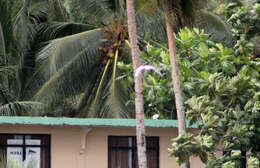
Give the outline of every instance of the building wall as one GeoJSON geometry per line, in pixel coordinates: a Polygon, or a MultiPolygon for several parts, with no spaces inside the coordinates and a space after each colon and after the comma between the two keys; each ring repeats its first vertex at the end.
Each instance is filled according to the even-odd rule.
{"type": "MultiPolygon", "coordinates": [[[[107,168],[108,160],[107,153],[108,155],[108,136],[112,135],[117,136],[135,136],[135,128],[117,127],[97,127],[89,129],[81,127],[57,126],[17,126],[11,125],[5,126],[1,125],[0,128],[0,133],[7,133],[50,134],[51,136],[51,164],[52,168],[107,168]]],[[[177,128],[146,128],[146,136],[160,136],[160,168],[176,168],[178,167],[174,158],[168,156],[168,149],[171,144],[170,139],[177,136],[177,128]]],[[[199,168],[203,167],[202,163],[196,158],[191,158],[191,168],[199,168]]]]}
{"type": "MultiPolygon", "coordinates": [[[[100,168],[107,168],[108,159],[107,155],[108,151],[108,136],[112,135],[117,136],[134,136],[135,134],[135,128],[120,128],[114,127],[116,128],[94,128],[89,134],[87,138],[86,149],[87,153],[86,151],[85,167],[88,168],[93,168],[91,167],[100,168]],[[98,156],[100,157],[95,157],[98,156]]],[[[170,147],[172,138],[177,136],[177,129],[175,128],[146,128],[146,135],[149,136],[159,136],[160,138],[160,168],[175,168],[179,167],[176,163],[175,159],[171,157],[168,157],[168,148],[170,147]]],[[[203,165],[199,160],[198,158],[191,158],[191,168],[199,168],[203,167],[203,165]]]]}

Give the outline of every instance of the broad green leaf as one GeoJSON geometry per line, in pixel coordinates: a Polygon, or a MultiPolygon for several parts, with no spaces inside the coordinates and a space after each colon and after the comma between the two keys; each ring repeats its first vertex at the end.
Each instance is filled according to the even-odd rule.
{"type": "Polygon", "coordinates": [[[251,156],[250,158],[249,156],[248,163],[249,168],[259,168],[260,164],[260,162],[259,158],[251,156]]]}
{"type": "Polygon", "coordinates": [[[210,76],[210,73],[209,73],[205,71],[201,71],[200,74],[201,77],[206,81],[208,81],[210,76]]]}
{"type": "Polygon", "coordinates": [[[231,158],[236,159],[236,158],[240,158],[241,156],[241,151],[239,150],[232,150],[231,153],[231,158]]]}
{"type": "Polygon", "coordinates": [[[201,43],[199,47],[200,56],[204,59],[207,59],[209,55],[209,50],[206,44],[205,43],[201,43]]]}

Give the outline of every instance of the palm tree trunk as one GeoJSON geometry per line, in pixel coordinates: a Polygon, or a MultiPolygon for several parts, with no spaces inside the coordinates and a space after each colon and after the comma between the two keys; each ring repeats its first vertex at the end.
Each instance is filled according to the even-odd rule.
{"type": "MultiPolygon", "coordinates": [[[[186,132],[185,109],[184,111],[183,97],[182,92],[180,85],[179,71],[178,64],[176,47],[174,33],[173,27],[171,23],[170,24],[171,12],[172,12],[171,9],[168,4],[165,4],[164,11],[165,9],[166,17],[166,24],[167,30],[168,44],[170,57],[171,71],[171,76],[173,81],[173,85],[175,98],[175,103],[177,111],[178,129],[178,134],[181,135],[181,134],[186,132]]],[[[185,164],[187,165],[183,165],[180,167],[189,168],[189,163],[185,164]]]]}
{"type": "MultiPolygon", "coordinates": [[[[147,168],[146,147],[145,133],[144,120],[143,98],[142,91],[142,77],[143,76],[139,75],[138,76],[134,75],[135,89],[135,101],[136,121],[136,128],[137,146],[138,162],[139,168],[147,168]]],[[[134,71],[135,73],[136,69],[140,66],[140,57],[139,50],[137,44],[136,28],[135,13],[134,4],[134,0],[127,0],[127,8],[128,28],[131,46],[132,59],[133,63],[134,71]]]]}

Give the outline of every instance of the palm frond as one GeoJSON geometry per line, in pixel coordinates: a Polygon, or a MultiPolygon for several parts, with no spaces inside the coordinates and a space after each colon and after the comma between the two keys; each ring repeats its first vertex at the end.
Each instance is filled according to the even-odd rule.
{"type": "Polygon", "coordinates": [[[112,91],[111,89],[112,93],[111,95],[112,97],[112,111],[115,112],[116,112],[115,101],[115,86],[116,74],[118,59],[119,51],[117,48],[115,55],[114,63],[113,68],[112,83],[112,91]]]}
{"type": "MultiPolygon", "coordinates": [[[[92,78],[93,80],[92,85],[88,85],[90,86],[85,89],[84,95],[82,95],[78,105],[78,111],[80,117],[92,117],[113,118],[130,118],[132,113],[132,108],[126,107],[126,103],[129,99],[129,95],[130,91],[123,88],[120,80],[117,76],[121,74],[120,70],[117,69],[116,64],[116,60],[115,62],[107,64],[112,66],[108,66],[101,71],[100,75],[92,78]]],[[[122,49],[119,52],[119,56],[117,57],[121,60],[124,60],[124,62],[131,62],[131,56],[130,47],[125,42],[122,49]]]]}
{"type": "Polygon", "coordinates": [[[83,22],[86,22],[92,25],[100,26],[105,25],[109,25],[115,18],[122,23],[126,17],[125,12],[125,1],[119,0],[87,0],[89,1],[81,0],[74,0],[76,1],[72,1],[68,4],[70,11],[72,7],[75,10],[80,10],[79,14],[80,13],[84,19],[83,22]]]}
{"type": "Polygon", "coordinates": [[[35,75],[41,74],[42,78],[43,76],[43,81],[47,80],[57,72],[65,65],[75,57],[79,55],[79,53],[84,52],[82,53],[87,53],[87,55],[97,55],[98,49],[102,42],[101,40],[103,35],[103,31],[100,29],[96,29],[89,31],[83,32],[73,35],[68,36],[50,41],[49,44],[40,51],[36,58],[37,66],[38,67],[35,73],[35,75]]]}
{"type": "Polygon", "coordinates": [[[7,50],[11,47],[12,39],[13,41],[12,32],[12,28],[11,30],[12,23],[12,19],[10,9],[11,7],[9,1],[4,0],[0,0],[0,23],[1,27],[0,38],[1,42],[0,43],[0,55],[1,53],[3,56],[3,52],[8,52],[7,50]],[[3,46],[6,49],[4,50],[3,51],[3,46]]]}
{"type": "Polygon", "coordinates": [[[0,99],[1,100],[2,100],[0,103],[7,104],[5,103],[11,102],[17,100],[17,98],[7,89],[5,85],[1,84],[0,85],[0,94],[2,99],[0,99]]]}
{"type": "Polygon", "coordinates": [[[100,57],[99,51],[99,47],[102,43],[102,30],[98,29],[62,38],[51,41],[39,54],[37,58],[38,62],[38,69],[33,76],[31,81],[28,84],[25,90],[27,90],[26,94],[28,99],[32,98],[34,100],[46,103],[48,105],[55,104],[55,102],[59,102],[59,99],[64,99],[65,97],[69,97],[77,95],[87,86],[92,74],[96,74],[95,69],[98,65],[100,57]]]}
{"type": "Polygon", "coordinates": [[[33,40],[33,37],[36,31],[33,25],[30,21],[30,19],[28,15],[28,5],[29,5],[27,1],[25,1],[25,2],[20,10],[17,14],[14,22],[13,31],[15,39],[19,45],[18,45],[22,50],[28,47],[29,47],[30,42],[33,40]]]}
{"type": "Polygon", "coordinates": [[[98,85],[100,85],[100,79],[101,79],[103,74],[102,73],[102,69],[98,67],[94,67],[93,73],[90,74],[88,78],[88,82],[87,82],[85,87],[81,94],[80,95],[77,105],[77,109],[76,107],[78,113],[77,116],[84,117],[86,116],[86,111],[88,111],[88,109],[91,103],[95,98],[95,95],[97,95],[98,85]]]}
{"type": "Polygon", "coordinates": [[[1,22],[0,24],[0,66],[2,66],[6,65],[7,61],[6,49],[5,45],[5,41],[2,27],[1,22]]]}
{"type": "Polygon", "coordinates": [[[18,102],[13,102],[0,106],[0,115],[5,116],[25,116],[23,115],[37,116],[41,115],[44,110],[44,105],[42,103],[29,101],[16,101],[18,102]]]}
{"type": "Polygon", "coordinates": [[[69,22],[50,22],[46,23],[39,25],[39,29],[37,33],[37,38],[39,42],[43,42],[52,40],[56,38],[61,38],[67,36],[94,29],[95,28],[90,25],[81,23],[69,22]]]}
{"type": "Polygon", "coordinates": [[[165,43],[167,38],[166,34],[166,30],[164,18],[164,14],[160,11],[158,10],[153,14],[148,14],[150,15],[144,14],[137,14],[136,17],[137,27],[138,31],[137,32],[139,36],[146,40],[152,39],[153,40],[165,43]]]}
{"type": "Polygon", "coordinates": [[[131,117],[131,113],[129,107],[126,106],[126,101],[127,103],[128,97],[127,92],[126,92],[118,81],[115,82],[115,87],[114,94],[112,94],[112,81],[111,77],[108,76],[102,86],[102,90],[101,94],[99,94],[95,104],[93,100],[84,110],[86,111],[81,111],[82,117],[95,118],[129,118],[131,117]]]}
{"type": "MultiPolygon", "coordinates": [[[[84,87],[86,83],[89,79],[90,74],[93,73],[92,71],[97,64],[98,59],[96,59],[97,55],[89,55],[84,51],[80,53],[77,56],[71,60],[65,65],[60,69],[46,81],[41,85],[39,90],[34,94],[33,99],[35,100],[47,102],[51,101],[52,102],[56,101],[56,99],[72,96],[76,93],[77,93],[84,87]]],[[[36,87],[37,89],[37,85],[35,85],[36,87]]]]}
{"type": "Polygon", "coordinates": [[[47,16],[49,15],[50,7],[49,2],[48,4],[47,0],[36,0],[32,1],[28,7],[28,10],[27,8],[30,17],[30,21],[35,24],[40,23],[47,20],[47,16]]]}
{"type": "Polygon", "coordinates": [[[65,8],[60,0],[53,0],[49,2],[49,8],[50,8],[49,12],[50,12],[49,16],[49,20],[52,21],[57,21],[64,22],[68,20],[68,15],[65,8]]]}
{"type": "Polygon", "coordinates": [[[150,15],[155,13],[155,12],[158,8],[158,4],[156,0],[137,0],[139,1],[135,1],[135,6],[137,15],[138,14],[145,14],[150,15]]]}
{"type": "Polygon", "coordinates": [[[211,39],[214,41],[219,42],[221,42],[226,45],[232,45],[232,34],[231,30],[225,22],[218,16],[212,13],[205,10],[199,10],[201,11],[197,12],[195,26],[205,30],[205,32],[209,34],[211,39]]]}
{"type": "Polygon", "coordinates": [[[13,32],[16,50],[16,60],[10,64],[14,65],[15,63],[19,67],[17,71],[17,75],[16,86],[14,86],[16,91],[15,91],[19,98],[21,95],[22,91],[25,79],[26,79],[26,74],[23,73],[25,67],[27,63],[27,59],[30,57],[29,52],[30,48],[36,32],[36,29],[33,23],[31,22],[28,10],[30,4],[30,0],[25,0],[24,2],[23,0],[23,5],[16,15],[13,25],[13,32]]]}
{"type": "Polygon", "coordinates": [[[114,12],[113,12],[112,8],[114,8],[111,6],[114,6],[112,0],[111,3],[106,3],[109,1],[107,0],[87,0],[89,1],[81,0],[76,0],[74,3],[72,0],[71,4],[68,5],[70,6],[78,6],[80,7],[76,10],[80,10],[80,13],[85,16],[82,17],[84,17],[84,21],[93,25],[98,25],[107,24],[111,22],[113,17],[114,12]],[[76,5],[75,4],[76,2],[76,5]]]}

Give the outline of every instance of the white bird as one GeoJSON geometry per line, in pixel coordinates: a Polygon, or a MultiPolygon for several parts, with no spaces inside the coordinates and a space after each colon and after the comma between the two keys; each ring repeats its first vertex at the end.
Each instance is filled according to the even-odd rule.
{"type": "Polygon", "coordinates": [[[159,119],[159,114],[154,114],[152,117],[152,119],[157,120],[155,119],[159,119]]]}
{"type": "Polygon", "coordinates": [[[136,77],[140,75],[142,73],[140,72],[147,71],[151,70],[156,71],[156,70],[153,66],[149,65],[142,65],[140,66],[136,69],[135,74],[136,77]]]}

